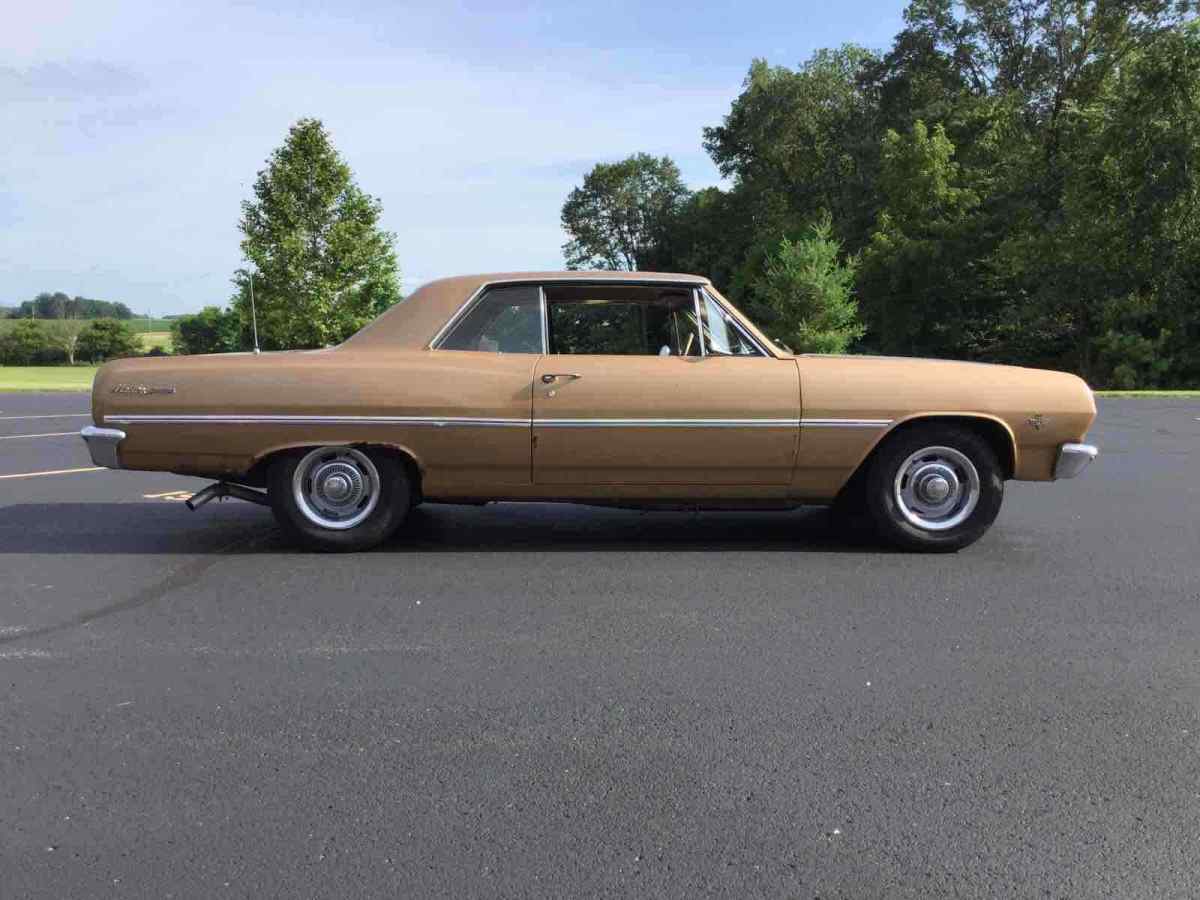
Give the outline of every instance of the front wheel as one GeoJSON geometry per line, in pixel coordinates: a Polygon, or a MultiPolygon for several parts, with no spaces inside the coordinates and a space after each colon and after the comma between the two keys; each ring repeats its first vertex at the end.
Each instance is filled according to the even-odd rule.
{"type": "Polygon", "coordinates": [[[909,550],[947,552],[962,549],[979,539],[993,523],[1001,507],[1004,490],[1003,472],[994,449],[980,434],[960,426],[931,424],[914,427],[889,439],[872,460],[867,477],[867,505],[882,536],[892,543],[909,550]]]}
{"type": "Polygon", "coordinates": [[[352,551],[368,549],[384,541],[400,526],[410,509],[413,493],[405,467],[395,456],[378,450],[343,446],[327,446],[283,455],[272,463],[268,471],[268,498],[278,524],[293,541],[307,548],[325,551],[352,551]]]}

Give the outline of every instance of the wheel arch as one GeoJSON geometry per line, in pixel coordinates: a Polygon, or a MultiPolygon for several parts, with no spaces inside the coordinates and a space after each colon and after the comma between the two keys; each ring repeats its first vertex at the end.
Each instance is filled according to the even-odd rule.
{"type": "Polygon", "coordinates": [[[914,414],[897,420],[878,438],[861,459],[839,494],[847,493],[859,487],[871,461],[884,445],[898,435],[927,424],[948,424],[968,427],[985,439],[997,454],[1006,480],[1014,478],[1018,460],[1018,451],[1015,436],[1006,422],[996,416],[984,413],[940,412],[914,414]]]}
{"type": "Polygon", "coordinates": [[[255,456],[244,477],[236,480],[244,483],[257,486],[265,486],[267,478],[266,473],[272,461],[282,454],[328,446],[348,446],[363,450],[381,450],[395,455],[403,464],[412,482],[415,498],[420,498],[422,480],[425,469],[418,456],[409,448],[401,444],[371,441],[329,442],[309,439],[291,442],[274,446],[261,452],[255,456]]]}

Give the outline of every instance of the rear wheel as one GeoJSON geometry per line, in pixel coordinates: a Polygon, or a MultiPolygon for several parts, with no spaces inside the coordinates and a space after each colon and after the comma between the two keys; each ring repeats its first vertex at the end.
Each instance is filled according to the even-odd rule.
{"type": "Polygon", "coordinates": [[[994,449],[982,436],[967,428],[950,425],[932,424],[913,427],[891,438],[872,459],[866,480],[867,505],[883,538],[905,549],[948,552],[966,547],[983,535],[995,520],[1003,501],[1004,485],[1003,472],[994,449]]]}
{"type": "Polygon", "coordinates": [[[274,461],[268,471],[268,496],[278,524],[292,540],[310,549],[326,551],[351,551],[367,549],[387,539],[402,523],[411,506],[413,491],[404,465],[393,455],[377,450],[343,446],[329,446],[284,455],[274,461]]]}

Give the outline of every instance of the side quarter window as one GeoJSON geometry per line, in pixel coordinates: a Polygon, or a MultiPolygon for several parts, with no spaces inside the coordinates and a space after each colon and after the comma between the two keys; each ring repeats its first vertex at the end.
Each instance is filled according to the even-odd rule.
{"type": "Polygon", "coordinates": [[[542,326],[539,288],[534,284],[491,288],[475,303],[467,313],[437,345],[438,350],[468,350],[490,352],[540,354],[542,350],[542,326]]]}
{"type": "Polygon", "coordinates": [[[723,356],[760,356],[765,355],[741,329],[733,318],[729,316],[717,301],[706,292],[702,291],[700,297],[703,325],[704,344],[706,353],[723,356]]]}

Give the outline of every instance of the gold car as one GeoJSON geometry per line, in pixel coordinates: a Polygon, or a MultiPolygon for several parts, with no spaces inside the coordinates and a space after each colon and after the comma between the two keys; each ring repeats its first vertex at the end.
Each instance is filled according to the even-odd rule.
{"type": "Polygon", "coordinates": [[[340,346],[322,350],[120,360],[104,366],[95,377],[92,425],[82,431],[95,463],[113,468],[159,470],[219,479],[188,502],[193,508],[219,495],[269,504],[283,529],[304,546],[332,550],[363,549],[388,538],[417,502],[563,501],[645,508],[777,509],[827,503],[842,522],[866,515],[884,539],[913,550],[954,550],[972,543],[988,529],[1000,509],[1006,479],[1045,481],[1077,475],[1098,453],[1082,442],[1096,414],[1092,392],[1079,377],[1058,372],[960,362],[856,356],[793,355],[774,344],[702,277],[659,273],[557,272],[461,276],[428,283],[340,346]]]}

